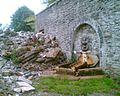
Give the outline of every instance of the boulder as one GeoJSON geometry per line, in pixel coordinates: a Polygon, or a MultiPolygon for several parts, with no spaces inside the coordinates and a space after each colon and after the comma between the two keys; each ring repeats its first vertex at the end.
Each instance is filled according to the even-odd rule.
{"type": "Polygon", "coordinates": [[[51,41],[49,37],[45,38],[45,44],[52,42],[51,41]]]}
{"type": "Polygon", "coordinates": [[[50,48],[48,52],[46,53],[46,57],[55,58],[61,50],[59,50],[61,49],[57,47],[55,48],[50,48]]]}
{"type": "Polygon", "coordinates": [[[38,58],[37,57],[36,62],[41,63],[45,62],[45,58],[38,58]]]}
{"type": "Polygon", "coordinates": [[[25,83],[32,84],[32,81],[29,80],[22,76],[19,76],[17,80],[18,81],[27,82],[25,83]]]}
{"type": "Polygon", "coordinates": [[[32,46],[26,46],[18,48],[16,50],[16,55],[19,56],[23,55],[24,54],[28,52],[26,51],[30,51],[32,48],[32,46]]]}
{"type": "MultiPolygon", "coordinates": [[[[36,89],[29,84],[25,82],[16,82],[21,90],[22,93],[25,92],[33,90],[34,90],[36,89]]],[[[15,89],[14,90],[15,92],[15,89]]],[[[17,91],[18,91],[18,90],[17,89],[17,91]]]]}
{"type": "Polygon", "coordinates": [[[3,50],[1,54],[2,56],[6,57],[10,57],[12,53],[7,51],[8,50],[3,50]]]}
{"type": "Polygon", "coordinates": [[[54,40],[55,42],[56,38],[56,37],[50,34],[49,37],[50,40],[54,40]]]}
{"type": "Polygon", "coordinates": [[[14,74],[13,70],[9,69],[2,69],[2,75],[5,76],[12,76],[14,74]]]}
{"type": "Polygon", "coordinates": [[[7,45],[14,45],[14,42],[12,40],[8,39],[3,42],[7,45]]]}

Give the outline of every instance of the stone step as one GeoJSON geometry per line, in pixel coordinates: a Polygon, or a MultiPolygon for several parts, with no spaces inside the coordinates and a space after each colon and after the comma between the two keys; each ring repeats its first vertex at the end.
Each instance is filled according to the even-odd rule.
{"type": "Polygon", "coordinates": [[[56,77],[62,80],[66,79],[71,80],[76,80],[89,79],[101,78],[106,77],[106,75],[102,75],[88,76],[76,76],[72,75],[58,74],[54,74],[52,75],[41,75],[41,77],[56,77]]]}
{"type": "Polygon", "coordinates": [[[76,76],[91,76],[100,75],[104,75],[104,73],[102,69],[103,68],[97,67],[96,68],[92,68],[78,69],[77,73],[76,71],[76,76]]]}
{"type": "Polygon", "coordinates": [[[91,76],[100,75],[104,75],[104,73],[102,69],[103,68],[97,67],[95,68],[90,68],[78,69],[76,72],[69,68],[56,68],[55,71],[56,69],[56,74],[64,74],[69,75],[82,76],[91,76]]]}

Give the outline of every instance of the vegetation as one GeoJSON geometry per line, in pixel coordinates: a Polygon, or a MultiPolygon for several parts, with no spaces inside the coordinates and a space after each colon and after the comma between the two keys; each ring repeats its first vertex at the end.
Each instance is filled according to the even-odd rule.
{"type": "Polygon", "coordinates": [[[57,0],[44,0],[42,1],[46,4],[47,3],[49,5],[56,1],[57,0]]]}
{"type": "Polygon", "coordinates": [[[14,50],[13,49],[12,53],[11,53],[5,57],[5,59],[9,60],[13,60],[11,61],[15,64],[19,64],[21,62],[18,58],[16,54],[16,51],[14,50]]]}
{"type": "Polygon", "coordinates": [[[30,20],[32,23],[33,25],[35,21],[35,19],[29,20],[29,21],[26,19],[32,17],[30,16],[34,17],[35,17],[35,16],[34,12],[30,10],[30,9],[25,6],[23,6],[21,7],[17,10],[16,11],[12,16],[11,19],[12,23],[11,21],[11,28],[15,30],[14,31],[18,32],[19,31],[33,31],[34,30],[33,27],[31,27],[30,23],[29,25],[30,21],[29,23],[30,20]]]}
{"type": "Polygon", "coordinates": [[[48,0],[48,4],[51,4],[57,0],[48,0]]]}
{"type": "Polygon", "coordinates": [[[31,31],[34,31],[35,29],[35,16],[30,16],[23,21],[26,22],[26,25],[31,27],[31,31]]]}
{"type": "MultiPolygon", "coordinates": [[[[110,78],[105,77],[96,79],[79,80],[74,81],[66,79],[61,80],[60,78],[56,77],[42,77],[39,79],[35,81],[38,83],[33,86],[38,90],[36,91],[51,92],[62,94],[74,96],[85,95],[92,93],[98,92],[99,93],[104,92],[102,93],[106,93],[112,91],[112,89],[118,89],[119,87],[118,85],[114,83],[114,81],[110,78]]],[[[115,93],[118,94],[120,93],[115,93]]]]}

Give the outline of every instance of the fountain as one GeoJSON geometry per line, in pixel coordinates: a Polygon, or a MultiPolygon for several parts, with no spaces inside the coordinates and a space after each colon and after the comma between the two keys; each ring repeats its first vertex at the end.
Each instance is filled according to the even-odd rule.
{"type": "Polygon", "coordinates": [[[89,37],[88,37],[85,36],[81,38],[81,51],[79,52],[75,52],[74,50],[74,53],[79,53],[79,56],[77,60],[75,61],[77,62],[75,62],[71,64],[72,63],[65,64],[61,64],[55,68],[57,74],[65,74],[78,76],[91,75],[102,75],[103,73],[101,68],[97,67],[96,67],[99,62],[99,59],[97,55],[91,53],[93,52],[90,52],[89,47],[89,37]]]}

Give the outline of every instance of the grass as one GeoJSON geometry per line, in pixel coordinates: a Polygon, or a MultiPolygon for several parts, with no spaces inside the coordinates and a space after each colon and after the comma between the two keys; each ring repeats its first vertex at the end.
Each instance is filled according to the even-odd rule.
{"type": "MultiPolygon", "coordinates": [[[[38,93],[40,91],[45,92],[49,92],[63,94],[73,96],[78,96],[82,94],[85,95],[89,93],[93,93],[95,92],[99,93],[103,92],[101,93],[106,93],[112,91],[113,89],[117,89],[119,88],[117,84],[115,84],[113,80],[110,78],[105,77],[96,79],[79,80],[74,81],[65,79],[63,80],[60,79],[56,77],[42,77],[39,79],[34,81],[38,82],[36,83],[38,84],[34,84],[34,88],[35,87],[38,93]]],[[[118,94],[120,93],[115,93],[118,94]]]]}

